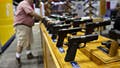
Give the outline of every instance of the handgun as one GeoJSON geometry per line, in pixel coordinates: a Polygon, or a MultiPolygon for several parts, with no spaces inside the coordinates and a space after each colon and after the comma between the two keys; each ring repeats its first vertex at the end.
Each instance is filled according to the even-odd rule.
{"type": "Polygon", "coordinates": [[[109,31],[110,37],[111,37],[115,40],[120,39],[120,31],[116,29],[112,30],[109,31]]]}
{"type": "Polygon", "coordinates": [[[60,29],[64,29],[65,28],[66,29],[72,26],[70,25],[72,24],[60,24],[58,25],[53,25],[52,28],[53,29],[52,32],[52,39],[56,39],[58,30],[60,29]]]}
{"type": "Polygon", "coordinates": [[[48,30],[51,35],[54,30],[53,26],[56,25],[60,25],[64,24],[63,20],[61,23],[61,21],[57,23],[53,23],[53,22],[47,24],[47,30],[48,30]]]}
{"type": "Polygon", "coordinates": [[[73,20],[73,21],[72,25],[73,23],[73,27],[79,27],[80,24],[89,23],[87,22],[92,22],[94,20],[92,19],[87,19],[82,21],[78,19],[77,19],[73,20]]]}
{"type": "Polygon", "coordinates": [[[58,47],[62,47],[63,45],[64,39],[67,35],[69,33],[77,32],[82,30],[82,28],[78,27],[74,28],[64,29],[60,29],[58,32],[58,40],[56,46],[58,47]]]}
{"type": "Polygon", "coordinates": [[[109,20],[107,21],[96,23],[94,23],[90,22],[86,24],[86,28],[85,31],[86,29],[85,35],[90,34],[92,34],[93,33],[95,28],[100,27],[107,26],[105,25],[110,25],[111,23],[111,21],[109,20]]]}
{"type": "MultiPolygon", "coordinates": [[[[77,36],[69,37],[68,40],[68,47],[66,55],[64,60],[67,62],[72,61],[74,61],[75,57],[79,44],[83,43],[87,44],[85,43],[95,40],[99,39],[98,38],[98,34],[88,34],[90,35],[77,36]]],[[[81,47],[81,48],[85,47],[85,45],[81,47]]]]}

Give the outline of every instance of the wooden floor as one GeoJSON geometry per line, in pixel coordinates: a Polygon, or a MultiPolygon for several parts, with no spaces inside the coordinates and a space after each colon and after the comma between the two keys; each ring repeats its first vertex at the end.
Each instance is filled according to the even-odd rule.
{"type": "MultiPolygon", "coordinates": [[[[22,63],[22,67],[20,68],[43,68],[43,64],[42,51],[40,37],[39,24],[35,24],[35,26],[33,28],[34,33],[33,31],[34,35],[34,43],[32,47],[32,51],[35,56],[39,56],[39,58],[36,58],[31,60],[27,60],[26,57],[26,53],[24,48],[24,51],[22,53],[22,58],[21,56],[22,60],[21,58],[22,63]]],[[[16,48],[15,50],[16,46],[16,39],[15,39],[10,46],[0,57],[0,68],[19,68],[16,64],[15,58],[16,48]]]]}

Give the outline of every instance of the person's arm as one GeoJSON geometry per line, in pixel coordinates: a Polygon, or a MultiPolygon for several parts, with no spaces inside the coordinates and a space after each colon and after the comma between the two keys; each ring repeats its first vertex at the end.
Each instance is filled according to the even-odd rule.
{"type": "Polygon", "coordinates": [[[42,19],[42,16],[41,16],[36,13],[35,12],[31,6],[27,3],[23,3],[25,4],[22,4],[23,9],[25,12],[27,14],[33,17],[34,17],[39,20],[42,19]]]}
{"type": "Polygon", "coordinates": [[[34,12],[27,13],[30,15],[38,19],[42,19],[43,17],[39,15],[33,11],[34,12]]]}

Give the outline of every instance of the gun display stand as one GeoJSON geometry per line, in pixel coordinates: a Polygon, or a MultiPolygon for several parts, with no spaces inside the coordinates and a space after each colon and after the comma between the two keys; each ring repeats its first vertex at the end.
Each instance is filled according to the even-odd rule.
{"type": "Polygon", "coordinates": [[[97,14],[95,12],[97,12],[97,8],[96,8],[92,5],[96,3],[96,0],[92,1],[94,0],[88,0],[84,2],[86,3],[82,4],[85,6],[88,5],[83,11],[83,13],[84,11],[86,16],[90,16],[90,18],[93,16],[97,16],[97,14]],[[93,11],[94,10],[94,13],[93,11]]]}
{"type": "Polygon", "coordinates": [[[107,42],[107,39],[102,37],[103,36],[99,36],[99,39],[97,41],[86,44],[89,45],[85,48],[80,50],[87,55],[89,57],[91,57],[89,58],[95,62],[95,63],[100,64],[109,63],[113,62],[118,61],[120,60],[120,49],[118,49],[118,43],[116,41],[112,41],[111,48],[112,49],[110,49],[108,54],[104,52],[97,48],[97,47],[102,46],[100,47],[107,48],[99,43],[99,44],[96,42],[101,42],[106,40],[107,42]],[[115,50],[116,52],[114,52],[115,50]],[[116,55],[114,54],[116,53],[116,55]]]}

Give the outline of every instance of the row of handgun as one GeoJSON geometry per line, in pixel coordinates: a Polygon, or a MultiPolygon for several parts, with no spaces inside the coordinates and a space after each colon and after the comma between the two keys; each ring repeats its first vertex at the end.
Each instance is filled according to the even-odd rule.
{"type": "MultiPolygon", "coordinates": [[[[104,27],[111,24],[111,20],[108,20],[106,21],[93,23],[93,19],[84,19],[84,20],[81,18],[75,18],[71,15],[72,16],[64,16],[56,15],[52,15],[43,19],[42,24],[43,22],[46,28],[50,35],[51,33],[52,35],[52,40],[56,40],[57,39],[56,47],[63,47],[64,41],[64,40],[67,36],[67,34],[75,35],[73,36],[68,37],[68,41],[67,45],[68,47],[67,52],[65,57],[65,61],[74,61],[77,49],[80,48],[82,48],[86,46],[86,43],[91,41],[99,39],[98,38],[98,32],[97,34],[94,30],[96,29],[94,28],[104,27]],[[51,19],[58,20],[59,18],[59,21],[58,22],[54,21],[56,22],[52,22],[48,21],[51,19]],[[77,33],[77,32],[81,32],[85,34],[84,35],[78,36],[77,33]],[[82,43],[84,43],[84,46],[78,46],[82,43]],[[76,34],[77,36],[75,36],[76,34]],[[83,26],[80,26],[81,25],[83,26]]],[[[111,36],[117,35],[116,39],[117,38],[120,38],[120,37],[117,36],[120,36],[120,32],[116,30],[112,30],[111,32],[110,30],[111,36]]],[[[106,43],[102,43],[103,45],[106,43]]]]}

